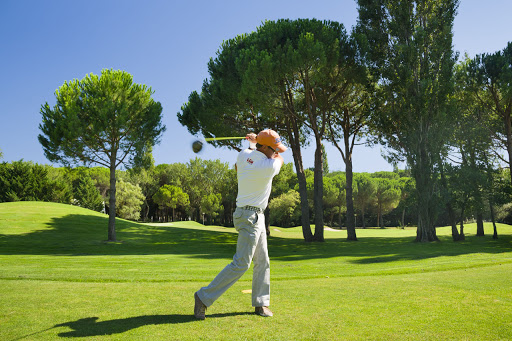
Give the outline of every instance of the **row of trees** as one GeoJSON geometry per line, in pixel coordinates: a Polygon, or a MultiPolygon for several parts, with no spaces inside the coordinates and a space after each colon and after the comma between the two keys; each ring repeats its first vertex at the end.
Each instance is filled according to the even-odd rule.
{"type": "MultiPolygon", "coordinates": [[[[336,146],[346,166],[345,175],[346,226],[349,240],[356,240],[352,156],[354,145],[360,141],[378,142],[388,147],[390,162],[405,161],[415,182],[417,241],[437,241],[435,226],[442,211],[448,211],[455,241],[463,234],[456,227],[459,202],[468,203],[467,195],[481,207],[488,201],[492,213],[496,201],[494,156],[507,151],[506,163],[512,164],[511,88],[512,48],[510,43],[503,51],[480,55],[457,64],[457,55],[452,48],[452,27],[459,0],[357,0],[359,16],[356,27],[348,34],[341,23],[306,19],[267,21],[256,31],[224,42],[215,59],[211,59],[208,65],[210,77],[205,81],[200,93],[193,92],[178,114],[179,121],[192,133],[207,136],[233,136],[268,128],[276,130],[286,139],[292,151],[298,184],[303,234],[306,241],[323,241],[324,213],[324,160],[323,143],[327,141],[336,146]],[[308,192],[307,174],[302,162],[301,148],[310,142],[316,146],[312,194],[308,192]],[[487,184],[461,193],[455,183],[468,174],[487,180],[487,184]],[[313,235],[310,225],[314,217],[315,230],[313,235]]],[[[48,160],[66,165],[97,164],[110,168],[109,240],[115,240],[116,188],[116,170],[121,164],[138,168],[148,165],[152,148],[166,128],[161,123],[162,106],[151,98],[154,91],[144,85],[135,84],[131,75],[123,71],[103,70],[101,76],[90,74],[83,79],[66,82],[56,92],[56,104],[52,107],[46,103],[41,107],[42,120],[39,138],[48,160]]],[[[164,201],[178,190],[169,187],[162,190],[157,200],[164,201]]],[[[239,149],[241,144],[225,140],[212,143],[239,149]]],[[[176,205],[187,201],[183,195],[176,205]]],[[[190,205],[199,205],[189,198],[190,205]]],[[[213,194],[208,201],[215,202],[213,194]]]]}
{"type": "MultiPolygon", "coordinates": [[[[133,169],[126,171],[117,170],[117,216],[127,219],[161,222],[192,219],[204,223],[232,226],[232,214],[236,206],[236,171],[223,162],[203,160],[197,158],[186,164],[164,164],[146,169],[133,169]]],[[[27,200],[40,200],[72,204],[98,211],[109,212],[110,177],[108,168],[98,167],[58,168],[21,161],[0,164],[0,202],[27,200]]],[[[354,173],[353,193],[355,216],[355,225],[364,228],[368,226],[404,226],[414,223],[417,204],[414,181],[410,176],[410,171],[399,171],[394,172],[354,173]]],[[[301,225],[300,196],[298,192],[298,179],[291,163],[284,165],[279,175],[275,178],[270,200],[270,223],[276,226],[287,227],[301,225]]],[[[345,226],[347,210],[346,199],[346,172],[327,172],[323,178],[323,212],[327,225],[338,228],[345,226]]],[[[463,235],[463,223],[469,219],[491,219],[492,212],[481,205],[469,191],[474,191],[474,187],[466,184],[471,181],[473,186],[478,178],[460,178],[452,179],[452,175],[460,173],[446,170],[452,189],[464,194],[465,200],[459,200],[451,209],[457,213],[463,235]]],[[[497,204],[497,219],[509,222],[512,211],[508,202],[509,195],[503,195],[497,204]]],[[[502,184],[498,192],[505,194],[510,186],[508,171],[494,174],[502,184]]],[[[306,184],[309,198],[314,195],[314,170],[306,169],[306,184]]],[[[450,212],[445,209],[437,223],[443,225],[450,224],[450,212]]],[[[315,219],[314,200],[309,200],[308,207],[311,219],[315,219]]]]}
{"type": "MultiPolygon", "coordinates": [[[[20,160],[10,163],[4,162],[0,164],[0,202],[27,201],[45,201],[72,204],[100,212],[108,212],[108,195],[110,191],[109,172],[107,168],[89,168],[81,167],[73,169],[65,168],[55,168],[51,166],[36,164],[20,160]]],[[[143,202],[143,195],[139,186],[121,178],[117,181],[118,195],[118,216],[126,219],[139,220],[141,206],[143,202]]]]}
{"type": "MultiPolygon", "coordinates": [[[[415,182],[414,196],[416,204],[417,242],[437,241],[435,227],[440,217],[447,210],[455,241],[463,237],[463,231],[457,230],[458,215],[464,216],[465,205],[471,200],[483,208],[488,202],[493,212],[493,203],[497,200],[494,181],[497,170],[495,155],[501,155],[504,145],[509,155],[508,165],[512,159],[512,132],[510,115],[512,108],[512,44],[493,54],[483,54],[457,63],[457,55],[452,49],[453,22],[458,5],[458,0],[401,1],[383,0],[374,1],[358,0],[359,19],[352,32],[348,34],[341,23],[305,19],[268,21],[254,32],[225,41],[208,66],[210,77],[204,83],[200,93],[192,92],[178,115],[179,120],[193,134],[201,134],[207,137],[239,135],[269,127],[279,132],[291,147],[297,174],[303,232],[306,241],[323,241],[324,181],[322,142],[328,141],[337,147],[346,166],[346,223],[349,240],[356,240],[352,156],[354,145],[359,141],[377,142],[387,146],[389,162],[405,161],[415,182]],[[301,147],[312,142],[316,145],[313,192],[309,194],[305,170],[302,163],[301,147]],[[470,189],[460,190],[457,184],[469,176],[482,178],[470,189]],[[314,202],[315,232],[311,233],[309,205],[311,198],[314,202]]],[[[216,141],[211,144],[240,149],[236,141],[216,141]]]]}
{"type": "MultiPolygon", "coordinates": [[[[229,225],[231,221],[230,214],[225,220],[223,215],[219,217],[225,210],[230,213],[234,211],[237,189],[235,170],[220,161],[206,161],[197,158],[186,164],[176,164],[153,166],[146,169],[138,168],[126,171],[116,170],[116,215],[125,219],[151,221],[192,220],[211,223],[216,222],[229,225]]],[[[109,198],[111,194],[110,169],[103,167],[95,167],[59,168],[22,161],[0,163],[0,202],[36,200],[72,204],[98,211],[103,211],[110,214],[111,208],[109,198]]]]}

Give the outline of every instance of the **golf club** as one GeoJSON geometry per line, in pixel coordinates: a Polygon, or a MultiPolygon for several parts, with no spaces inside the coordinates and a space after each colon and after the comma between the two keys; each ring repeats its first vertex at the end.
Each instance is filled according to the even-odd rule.
{"type": "Polygon", "coordinates": [[[244,139],[247,137],[243,136],[245,137],[219,137],[209,138],[205,138],[205,141],[209,141],[220,140],[239,139],[244,139]]]}
{"type": "MultiPolygon", "coordinates": [[[[197,153],[201,151],[203,146],[203,142],[199,141],[201,140],[197,140],[192,143],[192,148],[194,153],[197,153]]],[[[244,139],[247,137],[214,137],[212,138],[205,138],[204,140],[208,142],[209,141],[223,140],[236,139],[244,139]]]]}

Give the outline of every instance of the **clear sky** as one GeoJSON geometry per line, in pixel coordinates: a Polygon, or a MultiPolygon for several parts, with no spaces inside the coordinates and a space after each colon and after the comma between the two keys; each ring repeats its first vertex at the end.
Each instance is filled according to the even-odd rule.
{"type": "MultiPolygon", "coordinates": [[[[177,120],[176,114],[193,90],[200,90],[203,81],[208,77],[207,63],[216,53],[223,41],[244,33],[252,32],[266,20],[306,18],[339,21],[350,31],[358,18],[355,0],[260,0],[256,1],[156,0],[135,1],[131,0],[96,0],[80,1],[58,0],[0,0],[0,149],[3,153],[3,161],[25,160],[43,164],[49,164],[38,141],[41,105],[47,102],[52,106],[55,102],[54,91],[67,80],[81,79],[88,73],[100,74],[103,68],[121,69],[132,74],[135,82],[145,84],[154,90],[153,98],[163,104],[163,122],[168,128],[153,153],[156,164],[181,162],[185,163],[196,156],[191,150],[191,144],[195,139],[177,120]]],[[[454,24],[454,49],[470,56],[502,50],[512,38],[512,25],[510,19],[512,0],[462,0],[454,24]]],[[[381,156],[381,147],[368,148],[360,146],[354,152],[354,172],[371,172],[393,169],[381,156]]],[[[233,164],[236,152],[207,145],[198,156],[207,159],[216,159],[233,164]]],[[[334,147],[327,145],[326,149],[330,170],[345,170],[340,154],[334,147]]],[[[305,167],[313,167],[314,147],[304,150],[305,167]]],[[[284,154],[285,162],[293,162],[291,151],[284,154]]]]}

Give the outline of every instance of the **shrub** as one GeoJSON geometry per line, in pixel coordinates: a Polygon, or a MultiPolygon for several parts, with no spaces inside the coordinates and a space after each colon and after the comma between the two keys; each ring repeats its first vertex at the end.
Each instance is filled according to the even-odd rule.
{"type": "Polygon", "coordinates": [[[144,201],[144,196],[141,189],[138,185],[134,185],[128,182],[122,181],[124,180],[119,180],[116,185],[116,212],[118,216],[124,219],[135,220],[140,220],[140,215],[141,207],[144,201]]]}
{"type": "Polygon", "coordinates": [[[279,196],[275,198],[271,201],[269,205],[270,213],[270,220],[271,224],[283,227],[288,227],[295,226],[299,222],[301,213],[300,208],[300,196],[298,192],[294,190],[290,190],[290,191],[279,196]]]}

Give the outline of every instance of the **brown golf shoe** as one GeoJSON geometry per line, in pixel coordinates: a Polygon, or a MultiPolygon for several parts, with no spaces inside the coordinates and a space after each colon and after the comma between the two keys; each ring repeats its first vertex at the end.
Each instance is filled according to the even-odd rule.
{"type": "Polygon", "coordinates": [[[263,317],[272,317],[273,315],[272,311],[266,306],[262,306],[264,307],[255,307],[255,313],[263,317]]]}
{"type": "Polygon", "coordinates": [[[194,313],[195,318],[203,320],[205,319],[205,315],[207,307],[203,303],[199,298],[196,291],[196,293],[194,295],[195,300],[194,313]]]}

